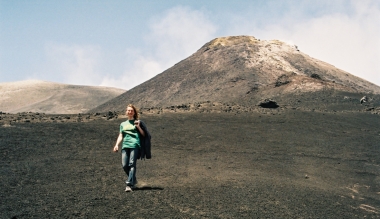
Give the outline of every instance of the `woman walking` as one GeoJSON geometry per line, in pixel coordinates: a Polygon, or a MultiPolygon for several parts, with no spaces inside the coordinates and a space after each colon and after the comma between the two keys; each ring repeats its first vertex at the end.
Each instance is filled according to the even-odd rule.
{"type": "Polygon", "coordinates": [[[126,183],[127,185],[125,191],[130,193],[134,187],[137,183],[136,176],[136,162],[140,157],[140,151],[141,145],[140,141],[144,138],[147,133],[143,129],[147,130],[145,126],[139,119],[138,113],[135,106],[131,104],[129,104],[126,109],[126,114],[128,119],[120,124],[120,132],[113,150],[115,152],[117,152],[119,148],[119,144],[122,143],[121,154],[122,152],[122,166],[124,170],[128,177],[126,183]]]}

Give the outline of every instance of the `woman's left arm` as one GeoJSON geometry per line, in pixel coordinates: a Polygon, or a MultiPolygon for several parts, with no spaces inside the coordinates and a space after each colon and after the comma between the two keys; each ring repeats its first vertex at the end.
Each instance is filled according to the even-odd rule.
{"type": "Polygon", "coordinates": [[[140,123],[141,125],[140,120],[138,120],[135,125],[138,130],[139,131],[141,135],[145,137],[145,133],[143,129],[141,128],[140,123]]]}

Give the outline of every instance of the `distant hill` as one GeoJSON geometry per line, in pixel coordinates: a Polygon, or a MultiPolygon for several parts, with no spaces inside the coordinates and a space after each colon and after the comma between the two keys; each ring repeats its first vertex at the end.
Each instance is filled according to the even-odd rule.
{"type": "Polygon", "coordinates": [[[125,90],[107,87],[70,85],[36,80],[28,80],[24,81],[0,83],[0,111],[9,113],[26,112],[39,112],[53,114],[66,114],[83,113],[125,92],[125,90]]]}
{"type": "Polygon", "coordinates": [[[151,79],[115,98],[91,110],[91,112],[118,111],[124,110],[127,103],[134,103],[140,107],[151,107],[175,105],[206,101],[228,103],[236,103],[250,105],[263,98],[274,98],[284,101],[286,97],[308,93],[325,92],[327,99],[330,94],[326,91],[346,92],[359,95],[366,94],[380,94],[380,87],[376,85],[337,68],[329,64],[311,57],[298,50],[297,46],[287,44],[278,40],[262,41],[250,36],[233,36],[214,39],[206,44],[189,57],[151,79]]]}

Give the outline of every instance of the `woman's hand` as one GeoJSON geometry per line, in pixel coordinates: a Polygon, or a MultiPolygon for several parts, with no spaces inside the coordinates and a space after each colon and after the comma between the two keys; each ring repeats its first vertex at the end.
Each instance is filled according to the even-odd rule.
{"type": "Polygon", "coordinates": [[[140,125],[140,120],[137,120],[134,122],[135,126],[142,136],[145,136],[145,134],[143,130],[140,125]]]}
{"type": "Polygon", "coordinates": [[[140,120],[136,120],[134,123],[137,128],[141,127],[140,126],[140,120]]]}
{"type": "Polygon", "coordinates": [[[113,149],[114,152],[117,152],[118,150],[118,146],[122,141],[123,138],[122,133],[119,133],[116,143],[113,149]]]}
{"type": "Polygon", "coordinates": [[[113,149],[113,152],[118,152],[118,145],[115,145],[113,149]]]}

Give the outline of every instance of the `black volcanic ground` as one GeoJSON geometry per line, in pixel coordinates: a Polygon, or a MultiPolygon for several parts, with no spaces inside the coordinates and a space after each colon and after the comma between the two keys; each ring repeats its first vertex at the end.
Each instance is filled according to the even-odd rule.
{"type": "Polygon", "coordinates": [[[4,122],[9,115],[2,115],[4,125],[0,126],[1,174],[1,218],[235,218],[380,218],[380,117],[372,111],[333,112],[317,112],[292,109],[263,109],[254,112],[206,113],[195,112],[183,113],[143,113],[142,118],[148,126],[152,135],[152,160],[138,161],[137,175],[139,182],[138,189],[129,194],[124,192],[124,174],[121,168],[121,153],[112,153],[120,122],[125,119],[98,115],[74,115],[69,116],[36,115],[46,119],[34,119],[27,122],[23,118],[16,122],[4,122]]]}

